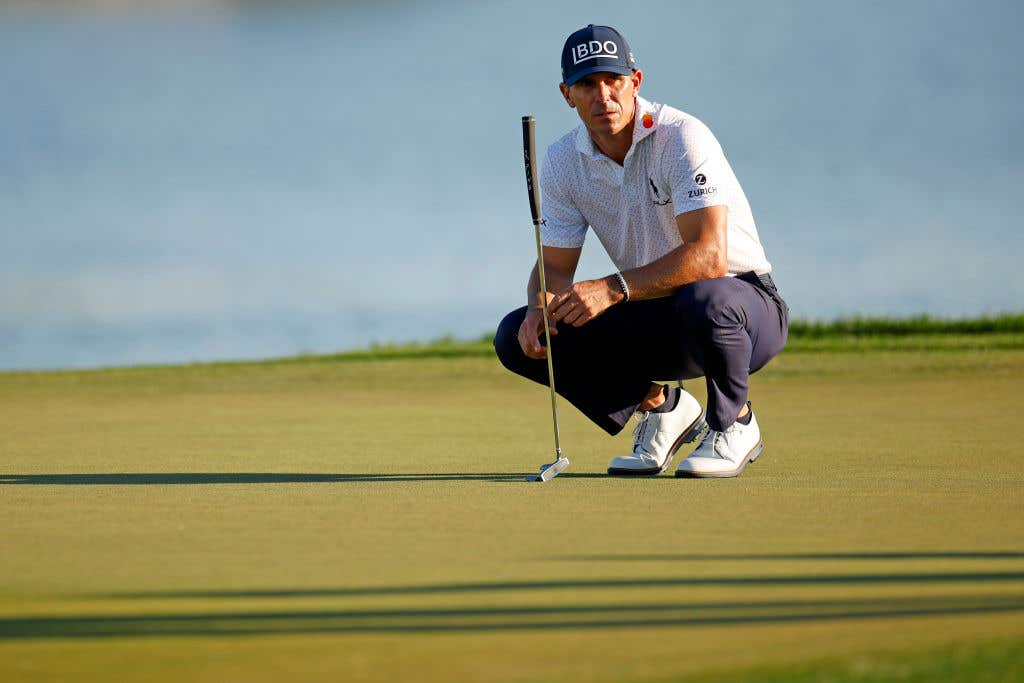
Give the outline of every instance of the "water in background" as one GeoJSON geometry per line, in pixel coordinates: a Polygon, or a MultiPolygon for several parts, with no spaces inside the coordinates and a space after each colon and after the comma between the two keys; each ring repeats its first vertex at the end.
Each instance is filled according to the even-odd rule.
{"type": "MultiPolygon", "coordinates": [[[[550,141],[577,123],[556,92],[559,50],[566,34],[586,23],[611,23],[626,33],[645,73],[644,95],[696,114],[714,129],[746,190],[778,281],[796,316],[825,318],[856,313],[966,315],[1022,308],[1020,188],[1024,179],[1024,102],[1019,85],[1021,11],[1015,3],[686,3],[652,0],[630,10],[622,2],[385,3],[215,3],[179,9],[5,9],[0,19],[0,368],[66,367],[258,357],[339,350],[380,342],[480,335],[524,299],[525,279],[535,254],[520,158],[519,116],[534,113],[540,141],[550,141]]],[[[580,276],[604,275],[611,269],[596,240],[589,240],[580,276]]]]}

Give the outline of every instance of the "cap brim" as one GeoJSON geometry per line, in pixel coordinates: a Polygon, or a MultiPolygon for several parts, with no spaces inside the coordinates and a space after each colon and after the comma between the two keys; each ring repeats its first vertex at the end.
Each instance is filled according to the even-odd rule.
{"type": "Polygon", "coordinates": [[[573,74],[572,77],[564,81],[565,86],[570,86],[582,78],[591,74],[601,72],[606,72],[615,73],[628,76],[632,74],[633,70],[627,67],[617,65],[596,65],[585,68],[573,74]]]}

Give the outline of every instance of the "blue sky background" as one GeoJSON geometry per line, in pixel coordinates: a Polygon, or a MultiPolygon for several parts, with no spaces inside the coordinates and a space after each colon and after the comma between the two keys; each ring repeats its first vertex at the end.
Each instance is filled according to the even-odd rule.
{"type": "MultiPolygon", "coordinates": [[[[143,8],[6,6],[0,17],[0,348],[0,368],[64,367],[272,356],[484,332],[524,298],[524,282],[535,254],[520,160],[519,116],[536,115],[539,139],[547,143],[578,122],[557,95],[559,52],[566,34],[587,23],[612,23],[627,36],[646,76],[642,94],[698,115],[716,132],[749,198],[778,281],[796,316],[824,318],[855,314],[960,316],[1022,309],[1020,188],[1024,185],[1024,102],[1019,85],[1021,11],[1014,2],[776,3],[449,2],[438,5],[397,1],[382,3],[192,3],[143,8]]],[[[596,240],[590,239],[580,276],[604,275],[611,269],[596,240]]]]}

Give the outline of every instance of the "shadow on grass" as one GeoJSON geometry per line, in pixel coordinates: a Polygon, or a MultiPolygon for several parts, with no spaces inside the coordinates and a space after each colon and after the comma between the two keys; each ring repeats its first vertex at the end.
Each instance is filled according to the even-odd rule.
{"type": "MultiPolygon", "coordinates": [[[[193,485],[216,484],[276,484],[321,483],[466,481],[505,482],[524,483],[525,473],[506,473],[93,473],[71,474],[0,474],[0,485],[42,485],[65,486],[88,485],[193,485]]],[[[594,473],[567,473],[560,475],[560,479],[608,477],[607,475],[594,473]]]]}
{"type": "Polygon", "coordinates": [[[692,554],[602,554],[557,556],[545,558],[552,561],[593,562],[692,561],[777,560],[886,560],[941,559],[1024,559],[1024,552],[1018,551],[926,551],[924,552],[844,552],[822,553],[786,553],[692,554]]]}
{"type": "Polygon", "coordinates": [[[903,584],[922,584],[1024,581],[1024,571],[1009,572],[979,572],[805,575],[763,576],[695,576],[650,578],[570,579],[547,581],[524,581],[430,584],[406,586],[354,587],[293,589],[213,590],[160,591],[119,593],[92,597],[120,599],[230,599],[414,595],[598,589],[615,589],[620,590],[641,588],[727,586],[744,587],[903,584]]]}
{"type": "Polygon", "coordinates": [[[215,635],[230,636],[263,634],[477,632],[582,629],[620,629],[677,626],[745,625],[801,622],[1011,613],[1024,611],[1024,596],[985,595],[969,596],[816,601],[590,605],[450,609],[446,608],[371,610],[233,612],[227,613],[32,617],[0,618],[0,640],[59,638],[88,638],[215,635]]]}

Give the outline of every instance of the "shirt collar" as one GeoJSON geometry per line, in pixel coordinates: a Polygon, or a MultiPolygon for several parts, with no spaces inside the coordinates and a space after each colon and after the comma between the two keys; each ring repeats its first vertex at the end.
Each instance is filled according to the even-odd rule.
{"type": "MultiPolygon", "coordinates": [[[[636,95],[635,102],[635,117],[631,152],[638,142],[656,130],[660,111],[659,106],[636,95]]],[[[576,149],[581,153],[591,158],[595,158],[603,155],[593,142],[585,125],[581,123],[577,128],[575,138],[576,149]]]]}

